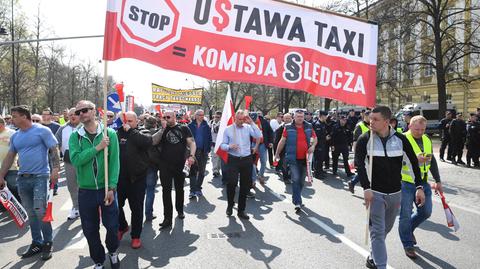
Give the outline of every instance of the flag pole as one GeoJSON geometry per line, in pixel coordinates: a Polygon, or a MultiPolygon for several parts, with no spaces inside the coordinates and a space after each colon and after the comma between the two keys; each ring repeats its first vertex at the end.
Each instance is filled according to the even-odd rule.
{"type": "MultiPolygon", "coordinates": [[[[107,106],[108,108],[107,102],[108,80],[108,62],[106,59],[104,62],[104,73],[103,90],[103,94],[104,106],[105,110],[103,114],[103,118],[102,120],[104,128],[103,127],[103,132],[104,132],[103,136],[106,137],[108,136],[107,127],[107,113],[106,111],[108,111],[107,106]]],[[[104,178],[105,186],[105,202],[107,202],[108,188],[108,146],[104,148],[104,166],[105,180],[104,178]]]]}
{"type": "MultiPolygon", "coordinates": [[[[367,176],[371,177],[370,178],[370,183],[372,188],[373,186],[373,173],[372,175],[373,167],[373,152],[374,146],[373,148],[374,142],[374,133],[370,125],[370,148],[369,161],[368,172],[367,176]]],[[[370,205],[368,205],[366,209],[367,213],[366,218],[365,240],[365,245],[368,245],[369,233],[370,213],[370,205]]]]}

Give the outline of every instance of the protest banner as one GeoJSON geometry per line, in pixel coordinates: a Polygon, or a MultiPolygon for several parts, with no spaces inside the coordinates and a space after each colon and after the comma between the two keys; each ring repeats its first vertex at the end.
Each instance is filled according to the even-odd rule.
{"type": "Polygon", "coordinates": [[[187,89],[178,90],[162,86],[152,83],[152,103],[158,103],[167,104],[169,103],[173,104],[196,105],[202,105],[202,98],[203,88],[187,89]]]}
{"type": "Polygon", "coordinates": [[[332,13],[281,1],[263,0],[195,0],[191,1],[175,0],[108,0],[103,56],[104,60],[116,60],[122,58],[134,58],[167,69],[189,73],[213,80],[222,80],[261,84],[300,90],[316,95],[336,99],[347,103],[370,107],[375,106],[377,46],[378,25],[356,18],[332,13]]]}

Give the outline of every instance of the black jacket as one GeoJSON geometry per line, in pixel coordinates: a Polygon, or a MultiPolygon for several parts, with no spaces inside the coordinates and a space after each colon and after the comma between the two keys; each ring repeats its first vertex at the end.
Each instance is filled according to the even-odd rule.
{"type": "Polygon", "coordinates": [[[394,193],[401,191],[401,184],[402,178],[401,174],[403,162],[410,162],[415,176],[415,186],[421,186],[421,175],[417,157],[414,152],[412,147],[405,136],[390,128],[390,133],[387,138],[383,139],[376,135],[374,137],[373,164],[373,180],[370,180],[367,176],[368,163],[370,151],[370,132],[362,134],[357,141],[355,149],[355,164],[360,182],[363,188],[387,194],[394,193]]]}
{"type": "Polygon", "coordinates": [[[263,143],[267,146],[269,145],[267,144],[273,144],[273,139],[274,135],[273,134],[273,130],[270,125],[268,121],[266,120],[261,116],[259,116],[259,118],[262,128],[263,139],[263,143]]]}
{"type": "Polygon", "coordinates": [[[444,139],[449,139],[450,137],[449,130],[450,124],[452,120],[453,119],[444,118],[440,121],[439,125],[439,129],[441,133],[441,137],[444,139]]]}
{"type": "Polygon", "coordinates": [[[465,120],[453,119],[450,125],[450,129],[449,129],[452,140],[463,141],[465,141],[466,137],[467,130],[465,120]]]}
{"type": "Polygon", "coordinates": [[[127,179],[133,182],[145,178],[147,170],[150,166],[150,162],[147,153],[148,149],[152,147],[152,138],[149,131],[141,127],[132,128],[127,132],[122,128],[118,129],[117,133],[120,149],[120,175],[118,180],[127,179]]]}
{"type": "Polygon", "coordinates": [[[317,137],[317,141],[318,141],[315,148],[318,149],[322,149],[326,147],[326,142],[327,144],[326,137],[328,133],[327,127],[327,123],[319,120],[316,120],[312,126],[314,130],[317,137]]]}
{"type": "Polygon", "coordinates": [[[338,147],[347,146],[352,142],[353,136],[352,132],[346,125],[342,127],[339,123],[334,126],[334,127],[332,131],[332,140],[333,146],[338,147]]]}

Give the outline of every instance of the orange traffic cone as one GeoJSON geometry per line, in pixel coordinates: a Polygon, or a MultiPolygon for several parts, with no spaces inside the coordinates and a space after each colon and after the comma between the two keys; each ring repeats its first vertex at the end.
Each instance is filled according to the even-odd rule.
{"type": "Polygon", "coordinates": [[[52,211],[53,209],[53,202],[52,204],[53,194],[54,184],[52,183],[51,182],[50,187],[48,194],[48,199],[46,212],[44,218],[41,220],[44,222],[49,222],[53,221],[52,211]]]}

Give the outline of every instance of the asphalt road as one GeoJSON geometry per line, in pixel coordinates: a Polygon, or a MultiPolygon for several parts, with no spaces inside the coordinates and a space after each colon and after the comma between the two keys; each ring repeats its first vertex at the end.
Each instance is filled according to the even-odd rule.
{"type": "MultiPolygon", "coordinates": [[[[348,190],[343,171],[334,177],[330,172],[325,179],[314,179],[313,185],[306,188],[302,194],[306,208],[296,215],[291,199],[291,185],[285,185],[275,174],[268,172],[269,179],[265,187],[258,185],[256,197],[247,201],[247,213],[251,216],[250,221],[243,221],[235,217],[226,217],[226,193],[219,178],[213,180],[211,173],[206,176],[204,183],[204,198],[186,200],[185,220],[175,219],[173,230],[159,231],[159,224],[162,220],[161,186],[157,186],[157,194],[154,207],[157,220],[145,223],[142,235],[143,248],[136,250],[130,249],[130,237],[127,233],[121,242],[119,250],[123,268],[351,268],[365,268],[365,259],[369,247],[364,244],[366,215],[363,203],[363,192],[358,185],[353,196],[348,190]]],[[[445,214],[439,199],[435,197],[432,217],[421,225],[415,233],[418,243],[417,252],[420,256],[415,262],[405,256],[398,234],[398,221],[387,238],[388,264],[393,268],[480,268],[480,232],[480,170],[439,162],[446,197],[461,226],[460,231],[454,232],[446,226],[445,214]]],[[[71,205],[66,185],[62,181],[58,196],[54,196],[54,249],[53,258],[46,262],[41,261],[39,256],[23,260],[18,257],[30,245],[31,237],[28,228],[19,231],[6,213],[0,214],[0,268],[90,268],[94,265],[89,257],[87,242],[83,236],[79,220],[66,221],[71,205]]],[[[126,205],[126,214],[131,215],[126,205]]],[[[434,149],[438,153],[438,143],[434,149]]],[[[186,185],[186,196],[189,189],[186,185]]]]}

